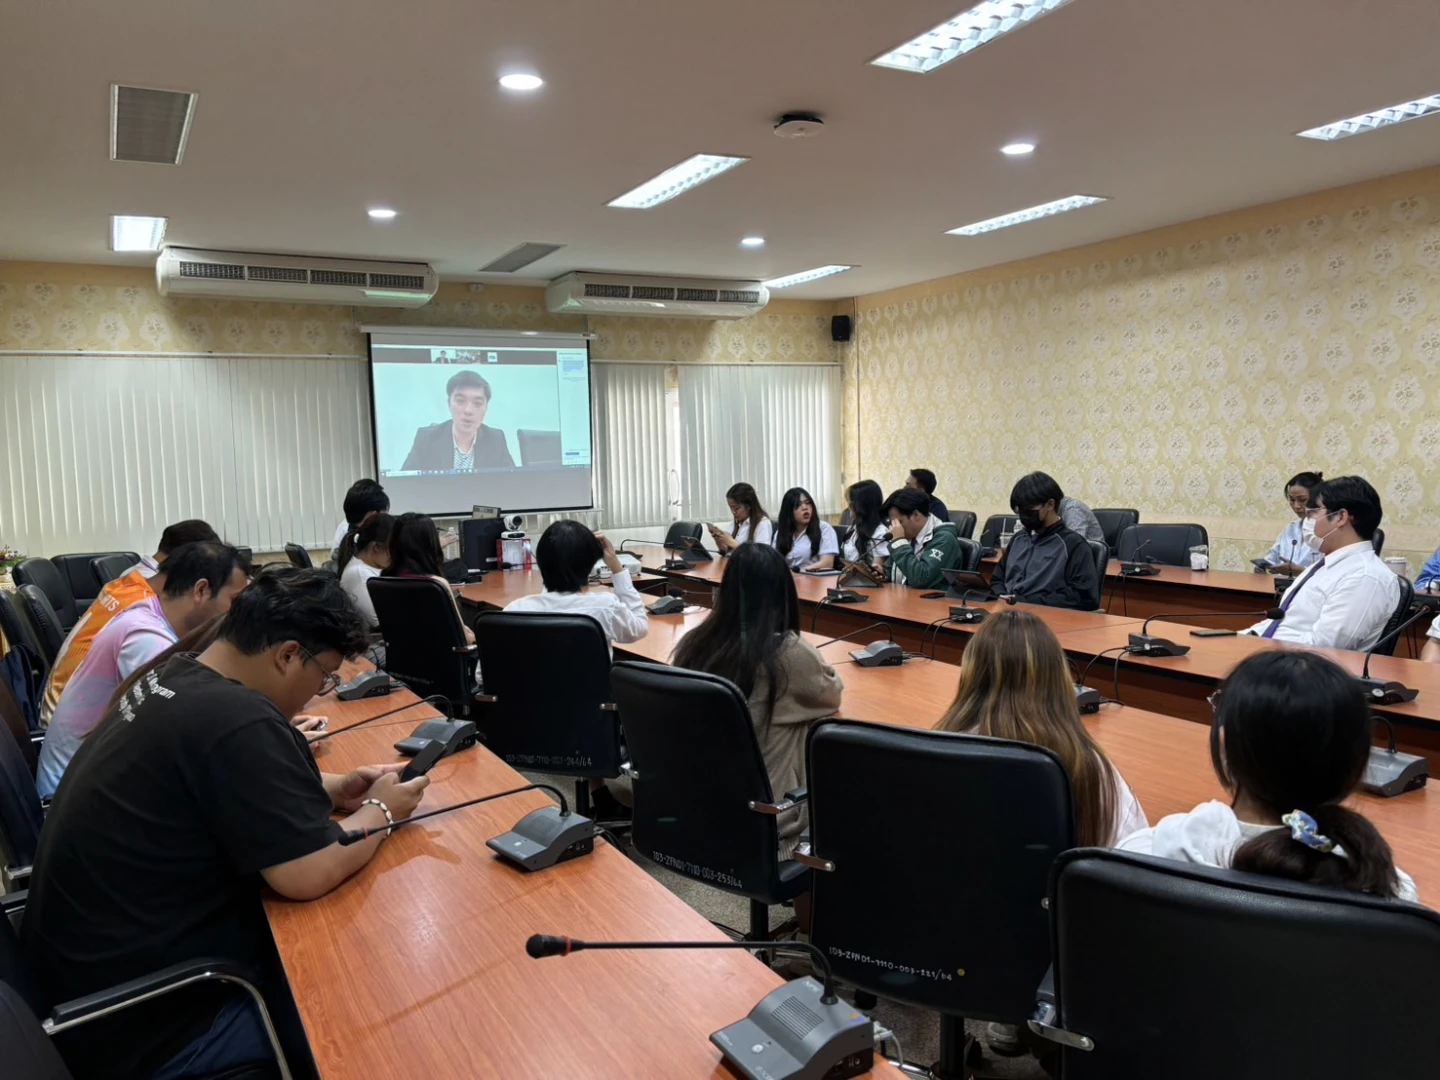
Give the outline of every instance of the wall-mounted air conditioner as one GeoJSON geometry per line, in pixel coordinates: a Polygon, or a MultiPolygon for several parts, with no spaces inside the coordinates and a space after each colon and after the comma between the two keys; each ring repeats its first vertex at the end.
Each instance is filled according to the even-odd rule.
{"type": "Polygon", "coordinates": [[[167,296],[347,305],[370,307],[418,307],[432,299],[439,285],[438,275],[429,264],[204,250],[167,246],[159,254],[156,266],[159,294],[167,296]]]}
{"type": "Polygon", "coordinates": [[[546,306],[551,313],[726,319],[744,318],[760,312],[768,303],[769,291],[761,282],[575,272],[552,281],[546,289],[546,306]]]}

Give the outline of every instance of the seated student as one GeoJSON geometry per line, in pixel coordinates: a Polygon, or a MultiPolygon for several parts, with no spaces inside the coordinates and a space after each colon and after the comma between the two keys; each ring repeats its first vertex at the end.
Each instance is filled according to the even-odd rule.
{"type": "MultiPolygon", "coordinates": [[[[682,638],[673,655],[673,666],[719,675],[735,683],[747,700],[774,798],[805,785],[805,740],[811,723],[838,711],[844,686],[833,668],[800,635],[800,619],[795,583],[782,556],[772,548],[748,544],[730,557],[715,597],[712,615],[682,638]]],[[[783,813],[777,821],[783,859],[791,854],[805,823],[804,806],[783,813]]]]}
{"type": "Polygon", "coordinates": [[[930,497],[929,512],[942,521],[950,521],[948,506],[934,494],[937,484],[937,478],[931,470],[922,468],[914,468],[908,474],[904,484],[905,489],[920,491],[930,497]]]}
{"type": "Polygon", "coordinates": [[[1186,813],[1167,816],[1156,825],[1122,840],[1119,849],[1205,865],[1274,875],[1312,884],[1334,886],[1385,897],[1417,901],[1414,881],[1394,864],[1389,846],[1367,818],[1341,804],[1357,791],[1369,762],[1373,723],[1363,693],[1352,675],[1321,655],[1301,650],[1274,650],[1255,654],[1240,663],[1210,699],[1215,708],[1210,739],[1210,756],[1215,773],[1232,797],[1229,804],[1211,800],[1186,813]]]}
{"type": "MultiPolygon", "coordinates": [[[[82,745],[57,793],[40,839],[20,942],[46,1008],[187,960],[218,956],[257,971],[271,945],[260,901],[264,886],[293,901],[320,898],[366,864],[384,840],[386,824],[411,817],[429,778],[399,783],[401,764],[361,767],[344,776],[322,774],[291,718],[316,693],[335,684],[341,660],[358,654],[366,645],[366,631],[332,573],[286,566],[267,568],[236,598],[215,642],[197,657],[177,656],[135,686],[82,745]],[[347,847],[337,843],[345,829],[377,829],[374,837],[347,847]]],[[[246,995],[221,983],[205,983],[61,1034],[56,1043],[76,1079],[215,1073],[271,1057],[258,1014],[246,995]]],[[[284,984],[261,987],[284,995],[284,984]]]]}
{"type": "MultiPolygon", "coordinates": [[[[938,730],[1008,739],[1042,747],[1056,753],[1070,778],[1076,818],[1077,846],[1114,846],[1123,838],[1149,825],[1145,813],[1128,785],[1083,724],[1076,702],[1070,668],[1058,638],[1037,616],[1021,610],[1003,610],[987,620],[967,644],[957,694],[948,711],[935,726],[938,730]]],[[[986,1037],[991,1049],[1004,1054],[1020,1051],[1020,1036],[1017,1024],[990,1023],[986,1037]]]]}
{"type": "Polygon", "coordinates": [[[390,509],[390,499],[382,486],[375,479],[363,478],[354,483],[347,492],[343,505],[345,520],[337,527],[331,547],[332,555],[337,558],[340,546],[345,536],[356,529],[369,513],[388,513],[390,509]]]}
{"type": "Polygon", "coordinates": [[[593,617],[600,625],[610,643],[630,643],[645,637],[648,632],[647,616],[642,598],[632,583],[629,573],[621,563],[609,539],[602,533],[595,533],[577,520],[559,520],[548,526],[538,541],[535,552],[545,591],[540,594],[519,598],[506,605],[505,611],[583,614],[593,617]],[[610,587],[588,588],[588,581],[596,565],[602,558],[611,572],[610,587]]]}
{"type": "Polygon", "coordinates": [[[779,516],[780,521],[775,531],[774,546],[784,557],[792,570],[831,570],[839,551],[838,537],[830,523],[819,520],[813,500],[807,491],[799,487],[788,490],[783,496],[779,516]]]}
{"type": "Polygon", "coordinates": [[[80,618],[66,637],[56,660],[51,668],[41,708],[41,722],[48,725],[66,685],[88,653],[96,636],[116,614],[135,603],[155,596],[150,583],[170,554],[183,544],[220,540],[209,524],[199,519],[191,519],[169,525],[163,531],[154,557],[141,557],[140,563],[103,586],[96,599],[80,618]]]}
{"type": "Polygon", "coordinates": [[[1286,525],[1273,546],[1262,558],[1268,565],[1269,572],[1293,576],[1298,575],[1320,558],[1320,552],[1305,543],[1304,521],[1313,495],[1324,480],[1321,472],[1300,472],[1287,481],[1284,491],[1289,505],[1297,520],[1286,525]]]}
{"type": "Polygon", "coordinates": [[[1011,508],[1019,518],[1020,529],[1004,551],[991,579],[996,593],[1030,603],[1081,610],[1094,610],[1099,606],[1101,583],[1093,551],[1083,537],[1065,524],[1057,509],[1062,496],[1058,485],[1044,473],[1031,473],[1018,480],[1011,492],[1011,508]]]}
{"type": "Polygon", "coordinates": [[[889,549],[886,570],[891,581],[917,588],[932,588],[946,585],[942,571],[958,569],[964,559],[956,527],[948,518],[943,520],[930,512],[934,501],[921,490],[906,488],[892,493],[880,509],[888,521],[889,549]]]}
{"type": "Polygon", "coordinates": [[[742,545],[750,542],[766,545],[773,543],[774,529],[773,524],[760,502],[753,486],[747,483],[741,482],[733,485],[726,493],[726,500],[732,516],[732,525],[728,533],[722,528],[713,524],[707,524],[708,531],[721,554],[729,554],[742,545]]]}
{"type": "Polygon", "coordinates": [[[337,567],[342,587],[371,629],[378,627],[378,619],[366,584],[371,578],[379,576],[388,566],[390,561],[389,543],[394,521],[388,513],[372,512],[367,514],[355,530],[346,534],[340,545],[337,560],[337,567]]]}
{"type": "Polygon", "coordinates": [[[157,592],[119,612],[95,637],[88,652],[63,691],[42,744],[37,766],[36,785],[41,797],[53,795],[81,744],[105,715],[113,692],[126,678],[181,637],[228,610],[234,597],[247,586],[247,570],[234,548],[216,541],[187,544],[174,550],[151,582],[157,592]]]}
{"type": "Polygon", "coordinates": [[[848,562],[868,564],[883,572],[889,553],[889,523],[882,511],[885,496],[875,480],[861,480],[850,486],[846,494],[852,518],[852,533],[842,546],[841,556],[848,562]]]}
{"type": "Polygon", "coordinates": [[[1314,492],[1303,525],[1304,543],[1322,556],[1300,575],[1287,590],[1280,604],[1286,613],[1282,621],[1263,620],[1245,632],[1290,643],[1364,651],[1375,645],[1400,602],[1399,580],[1374,551],[1371,539],[1383,516],[1380,496],[1361,476],[1342,476],[1322,482],[1314,492]]]}
{"type": "MultiPolygon", "coordinates": [[[[430,516],[408,511],[393,519],[389,538],[389,563],[381,572],[381,576],[407,578],[430,578],[443,584],[450,594],[459,615],[459,607],[450,584],[443,575],[444,558],[436,526],[430,516]]],[[[467,642],[474,644],[474,635],[469,626],[463,626],[463,617],[462,624],[467,642]]]]}
{"type": "Polygon", "coordinates": [[[1440,549],[1438,549],[1425,563],[1415,582],[1416,589],[1428,593],[1440,592],[1440,549]]]}

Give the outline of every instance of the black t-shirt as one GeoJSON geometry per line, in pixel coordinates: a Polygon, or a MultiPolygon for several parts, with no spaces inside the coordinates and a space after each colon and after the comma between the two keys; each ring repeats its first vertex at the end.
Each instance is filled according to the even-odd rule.
{"type": "MultiPolygon", "coordinates": [[[[48,1005],[82,996],[183,961],[212,956],[256,965],[268,934],[261,903],[261,870],[321,850],[341,833],[312,753],[269,699],[187,657],[177,657],[139,683],[87,738],[65,772],[41,836],[20,938],[48,1005]]],[[[57,1043],[76,1077],[149,1075],[205,1030],[232,990],[213,982],[192,987],[65,1033],[57,1043]]]]}

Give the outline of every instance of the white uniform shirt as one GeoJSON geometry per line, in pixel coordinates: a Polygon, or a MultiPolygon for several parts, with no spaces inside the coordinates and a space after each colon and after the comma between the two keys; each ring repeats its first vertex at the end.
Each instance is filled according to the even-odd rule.
{"type": "Polygon", "coordinates": [[[356,608],[364,617],[372,630],[380,624],[368,590],[367,582],[372,578],[380,576],[381,571],[375,567],[371,566],[358,557],[351,557],[340,577],[340,583],[356,608]]]}
{"type": "MultiPolygon", "coordinates": [[[[1287,613],[1272,636],[1275,640],[1304,645],[1366,651],[1375,645],[1400,601],[1400,587],[1396,575],[1377,556],[1370,541],[1366,540],[1345,546],[1313,564],[1292,583],[1282,603],[1287,613]]],[[[1270,620],[1263,620],[1246,631],[1263,636],[1270,624],[1270,620]]]]}
{"type": "MultiPolygon", "coordinates": [[[[1242,822],[1236,816],[1232,808],[1218,801],[1209,801],[1186,813],[1166,816],[1155,826],[1126,837],[1116,846],[1120,850],[1220,868],[1230,868],[1236,850],[1246,841],[1273,829],[1286,827],[1242,822]]],[[[1417,887],[1410,876],[1397,868],[1399,899],[1418,903],[1417,887]]]]}
{"type": "Polygon", "coordinates": [[[647,617],[642,597],[635,588],[627,570],[612,575],[610,588],[598,587],[585,592],[567,593],[545,592],[511,601],[504,610],[512,612],[539,612],[589,615],[597,620],[610,643],[630,643],[645,637],[648,632],[647,617]]]}
{"type": "Polygon", "coordinates": [[[1262,558],[1273,567],[1285,562],[1289,562],[1306,569],[1320,558],[1320,553],[1303,544],[1303,521],[1298,520],[1286,526],[1273,546],[1262,558]]]}
{"type": "MultiPolygon", "coordinates": [[[[755,528],[754,542],[761,545],[768,545],[773,542],[774,528],[771,520],[767,517],[762,519],[755,528]]],[[[739,524],[733,538],[738,545],[746,543],[750,538],[752,523],[749,519],[739,524]]],[[[718,526],[723,531],[727,529],[725,525],[718,526]]],[[[733,522],[729,523],[733,528],[733,522]]]]}
{"type": "Polygon", "coordinates": [[[342,522],[337,526],[331,546],[332,555],[338,555],[338,550],[346,535],[354,529],[346,522],[342,522]]]}
{"type": "MultiPolygon", "coordinates": [[[[870,538],[863,543],[866,562],[872,562],[877,558],[888,558],[889,554],[888,534],[889,530],[886,523],[881,522],[876,527],[870,538]]],[[[853,531],[842,547],[842,555],[845,560],[857,563],[861,561],[861,545],[853,531]]]]}
{"type": "Polygon", "coordinates": [[[793,569],[804,567],[826,555],[838,555],[840,551],[837,536],[833,527],[828,522],[820,521],[820,549],[818,554],[811,554],[811,544],[808,534],[802,533],[794,539],[791,549],[786,557],[788,565],[793,569]]]}

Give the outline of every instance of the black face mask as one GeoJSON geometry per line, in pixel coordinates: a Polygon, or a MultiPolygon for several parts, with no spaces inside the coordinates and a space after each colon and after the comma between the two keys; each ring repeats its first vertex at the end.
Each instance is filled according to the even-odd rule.
{"type": "Polygon", "coordinates": [[[1019,514],[1018,519],[1021,527],[1032,533],[1036,533],[1042,529],[1043,525],[1042,519],[1038,515],[1030,514],[1019,514]]]}

